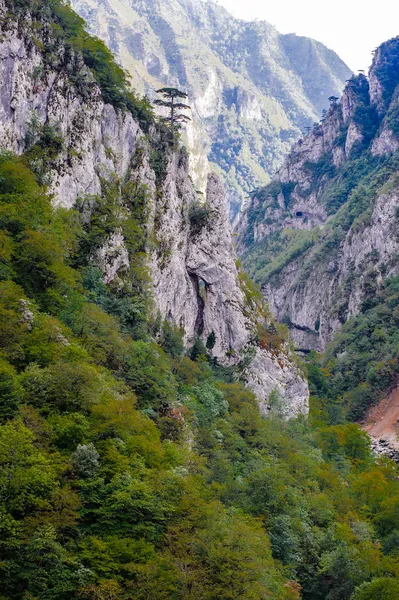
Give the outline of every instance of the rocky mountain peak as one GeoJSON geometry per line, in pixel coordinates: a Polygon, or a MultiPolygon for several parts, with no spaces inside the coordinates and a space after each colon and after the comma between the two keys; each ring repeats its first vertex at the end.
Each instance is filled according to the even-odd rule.
{"type": "Polygon", "coordinates": [[[369,79],[362,73],[360,73],[356,76],[352,76],[345,87],[341,100],[342,112],[343,120],[345,124],[353,118],[357,107],[361,104],[369,104],[369,79]]]}
{"type": "Polygon", "coordinates": [[[399,83],[399,36],[380,45],[375,51],[372,65],[369,72],[370,94],[371,104],[376,107],[381,118],[387,111],[395,90],[399,83]]]}

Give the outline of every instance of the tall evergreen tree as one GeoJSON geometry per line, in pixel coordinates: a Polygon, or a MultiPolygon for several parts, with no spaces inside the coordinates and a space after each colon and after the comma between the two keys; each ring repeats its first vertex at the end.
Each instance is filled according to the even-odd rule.
{"type": "Polygon", "coordinates": [[[165,123],[169,124],[172,130],[179,124],[191,120],[189,116],[181,112],[183,110],[191,110],[191,107],[180,100],[187,98],[187,94],[176,88],[168,87],[157,90],[157,93],[162,95],[163,98],[159,98],[154,101],[154,104],[168,109],[169,113],[167,116],[162,117],[162,119],[165,123]]]}

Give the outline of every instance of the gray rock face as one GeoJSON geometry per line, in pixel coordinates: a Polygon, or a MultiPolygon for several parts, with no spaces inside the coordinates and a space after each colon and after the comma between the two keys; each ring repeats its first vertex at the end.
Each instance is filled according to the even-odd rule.
{"type": "Polygon", "coordinates": [[[98,251],[93,257],[93,262],[98,265],[98,266],[104,274],[104,282],[107,284],[123,279],[123,276],[127,271],[129,267],[129,257],[122,231],[119,231],[112,234],[107,241],[98,251]]]}
{"type": "Polygon", "coordinates": [[[373,155],[383,156],[387,154],[396,152],[399,147],[399,141],[390,128],[386,126],[383,126],[379,134],[373,142],[372,146],[371,151],[373,155]]]}
{"type": "Polygon", "coordinates": [[[309,393],[306,383],[298,370],[293,369],[292,364],[288,358],[283,356],[278,360],[263,349],[257,349],[255,354],[249,366],[244,373],[245,380],[247,384],[255,393],[259,401],[260,408],[262,413],[266,414],[270,408],[270,394],[276,392],[282,403],[282,412],[284,416],[288,417],[294,414],[307,414],[308,410],[308,397],[309,393]]]}
{"type": "Polygon", "coordinates": [[[351,228],[330,258],[325,261],[319,261],[315,258],[318,250],[317,246],[306,256],[306,260],[312,263],[312,269],[302,270],[305,260],[303,256],[289,263],[274,282],[265,285],[264,292],[273,312],[280,319],[289,317],[291,334],[298,348],[322,350],[344,321],[360,312],[366,289],[371,277],[378,284],[385,278],[399,273],[397,259],[399,248],[399,242],[397,234],[397,210],[399,206],[399,188],[395,187],[391,192],[378,196],[369,221],[355,228],[351,228]]]}
{"type": "Polygon", "coordinates": [[[318,202],[318,190],[313,189],[313,176],[310,166],[315,165],[328,153],[333,153],[334,162],[341,163],[344,157],[344,150],[333,145],[342,124],[342,113],[338,107],[337,110],[331,111],[323,123],[315,127],[309,135],[295,143],[281,168],[277,172],[272,183],[273,189],[267,188],[255,194],[249,206],[243,214],[235,228],[238,235],[238,243],[240,250],[244,252],[249,236],[255,242],[259,242],[273,232],[287,227],[294,229],[310,229],[324,223],[327,217],[326,209],[318,202]],[[256,212],[263,217],[251,219],[252,225],[248,227],[248,216],[256,212]]]}
{"type": "Polygon", "coordinates": [[[198,334],[206,341],[212,331],[215,335],[215,344],[212,353],[222,365],[236,364],[247,354],[253,356],[245,370],[244,377],[248,385],[257,394],[262,410],[267,410],[270,393],[275,389],[285,399],[292,413],[307,411],[308,392],[306,383],[284,351],[277,356],[258,347],[253,341],[253,333],[256,322],[256,316],[249,314],[243,291],[239,284],[239,277],[229,221],[226,197],[219,177],[212,172],[208,177],[205,206],[208,215],[201,228],[195,229],[190,221],[190,207],[199,204],[192,187],[188,185],[187,170],[183,178],[181,169],[188,169],[187,161],[174,155],[168,168],[168,175],[163,185],[162,206],[156,204],[155,211],[158,216],[155,237],[162,245],[162,253],[153,252],[151,267],[155,302],[162,315],[166,315],[184,329],[186,344],[191,345],[198,334]]]}
{"type": "Polygon", "coordinates": [[[307,136],[296,143],[270,186],[254,194],[249,207],[237,227],[240,251],[244,254],[244,265],[260,280],[265,297],[277,318],[289,324],[292,336],[298,348],[321,350],[347,319],[361,311],[365,299],[389,277],[399,273],[398,259],[399,247],[398,224],[399,188],[395,158],[399,149],[399,104],[397,86],[399,82],[399,37],[378,48],[368,79],[363,74],[350,79],[339,104],[334,102],[322,123],[307,136]],[[289,233],[293,241],[283,248],[280,237],[297,229],[306,230],[296,237],[289,233]],[[274,267],[268,270],[261,258],[264,251],[274,267]],[[373,155],[385,158],[389,167],[379,166],[373,155]],[[358,183],[346,187],[346,181],[353,175],[358,183]],[[272,251],[276,236],[280,239],[276,253],[272,251]],[[263,265],[259,275],[253,263],[263,265]],[[376,174],[374,178],[368,177],[373,168],[376,174]],[[351,200],[352,189],[359,194],[351,200]],[[356,171],[361,164],[363,171],[356,171]]]}
{"type": "Polygon", "coordinates": [[[118,56],[122,65],[131,73],[135,87],[153,98],[155,90],[166,85],[174,85],[187,91],[192,108],[192,121],[186,132],[190,151],[190,170],[196,185],[205,191],[208,160],[212,170],[216,168],[225,183],[232,218],[250,190],[267,183],[303,127],[318,118],[330,94],[340,94],[350,71],[335,53],[316,41],[294,35],[280,35],[273,26],[264,22],[247,22],[236,19],[217,3],[192,0],[72,0],[72,6],[88,23],[91,31],[103,39],[118,56]]]}
{"type": "MultiPolygon", "coordinates": [[[[2,88],[0,103],[0,145],[19,153],[23,152],[32,113],[42,122],[59,126],[64,142],[64,148],[56,160],[51,174],[54,203],[70,209],[78,198],[101,193],[101,181],[128,178],[134,183],[145,187],[148,198],[148,262],[151,274],[154,309],[184,328],[186,343],[190,345],[198,334],[205,340],[212,330],[217,338],[213,353],[221,364],[237,364],[249,351],[255,358],[246,367],[245,377],[249,386],[255,389],[262,406],[266,407],[271,391],[276,389],[285,397],[291,413],[307,410],[308,386],[284,349],[275,355],[257,347],[253,340],[254,319],[249,316],[243,292],[240,285],[228,216],[227,202],[219,178],[212,173],[208,178],[206,200],[201,206],[189,175],[188,155],[183,149],[165,149],[163,159],[166,163],[162,181],[152,168],[150,142],[159,143],[159,133],[154,128],[145,139],[139,126],[130,113],[119,111],[103,101],[100,90],[78,56],[65,56],[60,47],[57,68],[45,64],[38,45],[31,44],[28,30],[23,35],[9,22],[1,37],[0,48],[0,76],[5,84],[2,88]],[[205,217],[198,227],[193,225],[192,207],[200,207],[205,217]],[[77,64],[80,78],[84,84],[79,92],[70,77],[77,64]]],[[[115,231],[91,260],[103,270],[105,283],[120,284],[129,266],[129,258],[122,231],[115,231]]],[[[0,13],[4,15],[5,3],[0,0],[0,13]]]]}
{"type": "MultiPolygon", "coordinates": [[[[59,60],[62,70],[52,70],[43,68],[42,56],[38,47],[19,36],[16,30],[3,34],[0,44],[0,75],[2,83],[0,98],[0,146],[9,148],[18,153],[25,149],[25,138],[29,121],[34,114],[41,123],[58,124],[65,143],[65,150],[58,159],[52,178],[52,187],[56,202],[71,208],[79,195],[101,193],[100,174],[116,173],[120,176],[127,171],[130,159],[136,150],[141,133],[138,125],[129,113],[116,112],[112,106],[104,104],[99,88],[93,84],[91,73],[80,65],[81,76],[90,84],[90,98],[85,100],[70,83],[67,68],[75,69],[79,57],[71,56],[67,61],[60,55],[59,60]]],[[[0,11],[5,12],[5,4],[0,1],[0,11]]]]}

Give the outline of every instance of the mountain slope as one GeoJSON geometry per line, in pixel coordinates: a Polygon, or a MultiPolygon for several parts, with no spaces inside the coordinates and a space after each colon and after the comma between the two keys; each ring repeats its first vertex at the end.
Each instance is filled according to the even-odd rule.
{"type": "Polygon", "coordinates": [[[363,74],[350,78],[340,103],[333,102],[324,121],[305,138],[297,142],[270,186],[254,194],[249,208],[238,226],[240,247],[244,255],[244,264],[261,284],[277,318],[288,322],[299,348],[323,348],[340,326],[366,306],[385,279],[398,273],[398,197],[399,146],[398,127],[399,40],[395,38],[382,45],[376,52],[368,79],[363,74]]]}
{"type": "Polygon", "coordinates": [[[240,21],[232,17],[226,10],[214,3],[188,0],[152,0],[148,2],[137,0],[73,0],[72,5],[88,23],[91,31],[100,36],[117,55],[125,68],[131,73],[134,86],[153,97],[155,89],[164,85],[175,85],[187,91],[192,108],[193,123],[187,132],[192,159],[192,171],[197,184],[204,189],[208,158],[227,184],[229,205],[233,217],[249,191],[267,182],[304,126],[317,120],[330,95],[340,93],[350,71],[336,54],[313,40],[292,35],[280,35],[269,23],[240,21]]]}
{"type": "Polygon", "coordinates": [[[58,11],[62,32],[46,24],[47,12],[39,13],[38,26],[26,18],[5,29],[1,44],[3,89],[0,117],[0,145],[18,153],[29,152],[31,166],[42,184],[49,185],[56,204],[66,208],[79,207],[84,220],[88,258],[103,272],[104,282],[116,297],[116,302],[134,333],[145,326],[145,306],[155,319],[157,314],[182,330],[186,348],[201,338],[205,344],[212,338],[210,353],[222,367],[239,367],[241,376],[257,393],[261,406],[267,411],[270,393],[276,389],[286,400],[293,412],[306,410],[308,394],[306,382],[290,357],[288,346],[238,271],[223,189],[216,175],[209,175],[206,198],[199,201],[189,175],[187,151],[173,139],[170,131],[156,122],[146,103],[127,90],[122,73],[113,62],[102,42],[88,37],[79,18],[58,11]]]}
{"type": "MultiPolygon", "coordinates": [[[[242,272],[237,275],[246,301],[241,303],[223,194],[216,176],[209,178],[207,203],[188,203],[195,193],[187,173],[187,154],[152,116],[148,105],[129,91],[123,75],[102,43],[87,35],[82,23],[63,0],[0,0],[0,66],[3,85],[0,108],[0,397],[0,587],[2,600],[229,600],[359,600],[397,597],[399,588],[398,530],[399,470],[393,463],[379,461],[372,453],[368,436],[355,424],[333,425],[321,409],[312,416],[287,419],[287,407],[276,390],[270,396],[271,411],[261,416],[255,395],[236,380],[238,364],[221,364],[211,352],[221,342],[215,333],[202,342],[199,329],[192,347],[184,347],[182,332],[167,314],[157,314],[153,304],[161,305],[150,277],[167,265],[171,288],[161,279],[169,302],[186,288],[187,268],[200,271],[209,285],[193,285],[205,326],[207,307],[250,321],[252,312],[263,305],[242,272]],[[175,249],[154,235],[154,221],[163,234],[173,233],[179,243],[175,249]]],[[[259,345],[281,371],[296,373],[288,359],[281,331],[263,310],[263,327],[258,327],[259,345]]],[[[395,288],[386,293],[386,305],[395,300],[395,288]]],[[[237,333],[235,320],[227,322],[230,335],[237,333]]]]}

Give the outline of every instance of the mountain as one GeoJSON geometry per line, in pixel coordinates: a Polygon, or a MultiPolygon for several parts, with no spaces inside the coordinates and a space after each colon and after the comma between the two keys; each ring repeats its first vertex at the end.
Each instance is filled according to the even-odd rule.
{"type": "MultiPolygon", "coordinates": [[[[165,124],[156,119],[149,104],[130,90],[126,77],[103,42],[88,35],[83,22],[64,0],[0,0],[0,71],[3,85],[0,101],[0,583],[1,600],[223,600],[364,600],[399,596],[398,530],[399,472],[394,462],[376,457],[364,430],[343,418],[342,402],[333,395],[333,384],[353,381],[355,372],[342,374],[332,357],[323,367],[315,361],[306,365],[313,394],[311,410],[307,412],[307,387],[302,374],[305,367],[293,356],[285,328],[273,320],[257,290],[236,262],[222,186],[216,174],[208,176],[206,200],[198,197],[189,175],[187,152],[165,124]]],[[[366,357],[374,361],[384,339],[391,340],[396,333],[398,282],[387,283],[359,326],[377,329],[366,357]]],[[[345,342],[347,354],[353,359],[353,344],[345,342]]],[[[363,355],[355,366],[366,368],[363,355]]],[[[374,371],[380,381],[384,371],[374,371]]]]}
{"type": "MultiPolygon", "coordinates": [[[[39,157],[32,156],[32,168],[36,171],[41,183],[50,185],[55,205],[70,209],[78,204],[83,213],[89,241],[92,237],[90,227],[95,227],[97,233],[87,247],[88,257],[103,273],[105,282],[124,303],[130,303],[132,326],[135,322],[134,311],[140,313],[148,295],[152,297],[152,314],[168,320],[182,330],[186,347],[193,345],[198,337],[211,346],[213,358],[226,367],[240,364],[243,378],[257,392],[260,402],[266,411],[270,393],[277,389],[295,411],[305,409],[308,395],[306,382],[290,359],[288,349],[237,267],[224,191],[217,176],[209,173],[205,200],[199,200],[189,175],[187,151],[171,137],[170,131],[157,125],[148,105],[123,88],[123,73],[110,59],[102,42],[90,39],[80,55],[80,40],[61,51],[56,46],[53,54],[43,54],[40,45],[26,42],[13,30],[3,42],[3,81],[7,82],[1,98],[0,145],[19,153],[30,150],[39,157]],[[46,143],[43,135],[52,149],[47,166],[37,147],[46,143]]],[[[81,23],[77,17],[70,36],[81,23]]]]}
{"type": "Polygon", "coordinates": [[[254,193],[250,205],[237,226],[239,245],[244,265],[261,286],[274,314],[289,327],[297,349],[325,351],[324,366],[334,389],[330,396],[342,400],[352,418],[361,418],[369,405],[381,398],[396,386],[398,378],[397,358],[399,247],[398,226],[399,206],[399,38],[392,38],[376,50],[368,78],[363,74],[350,78],[339,103],[334,98],[324,120],[307,136],[297,142],[270,185],[254,193]]]}
{"type": "Polygon", "coordinates": [[[267,22],[248,22],[236,19],[217,3],[195,0],[73,0],[72,6],[88,23],[91,31],[102,38],[132,76],[133,86],[153,99],[155,90],[165,85],[174,85],[186,91],[192,108],[192,125],[187,132],[191,161],[191,170],[196,184],[204,192],[208,164],[220,174],[227,188],[231,217],[234,217],[250,191],[268,182],[302,129],[319,118],[329,96],[339,94],[351,72],[335,53],[314,40],[294,35],[281,35],[267,22]]]}
{"type": "Polygon", "coordinates": [[[251,204],[238,227],[240,248],[244,255],[244,263],[262,286],[266,295],[279,318],[288,322],[299,345],[305,348],[323,348],[338,328],[355,314],[386,278],[397,273],[397,222],[398,190],[396,182],[399,141],[397,132],[399,67],[398,54],[399,40],[395,38],[384,44],[376,51],[368,79],[363,73],[349,80],[340,102],[334,100],[324,120],[306,137],[297,142],[271,184],[253,195],[251,204]]]}

